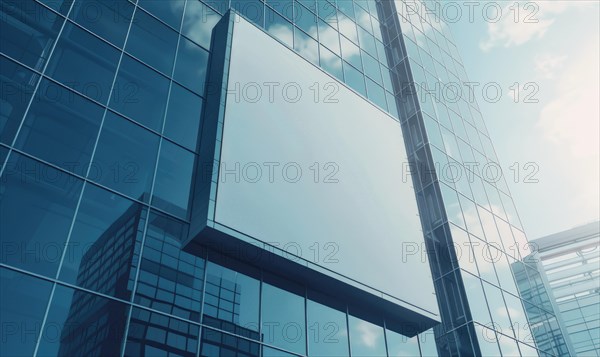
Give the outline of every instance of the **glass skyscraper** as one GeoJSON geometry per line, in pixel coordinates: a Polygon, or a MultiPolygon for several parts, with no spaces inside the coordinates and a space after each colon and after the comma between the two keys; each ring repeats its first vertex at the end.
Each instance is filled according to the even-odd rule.
{"type": "MultiPolygon", "coordinates": [[[[531,251],[504,178],[490,173],[499,163],[477,104],[463,89],[468,80],[448,27],[436,13],[438,1],[316,0],[1,0],[0,63],[0,284],[1,356],[570,356],[553,308],[536,294],[524,294],[541,280],[537,267],[524,259],[531,251]],[[344,240],[339,225],[357,226],[355,220],[336,219],[336,227],[327,227],[332,242],[303,248],[333,269],[275,258],[270,264],[257,263],[246,253],[198,241],[199,215],[227,205],[210,186],[203,192],[203,163],[228,152],[207,148],[206,132],[213,127],[218,143],[236,105],[228,96],[234,91],[216,80],[238,72],[242,43],[237,35],[260,30],[257,41],[287,54],[281,68],[292,74],[297,67],[329,78],[318,99],[339,92],[361,104],[351,108],[377,114],[400,128],[406,173],[418,210],[419,226],[412,230],[424,244],[408,244],[427,267],[440,313],[410,303],[427,282],[415,280],[398,288],[402,302],[387,297],[382,285],[399,285],[385,277],[412,273],[400,264],[405,253],[373,243],[372,254],[351,257],[359,270],[332,271],[344,264],[334,259],[344,240]],[[368,271],[386,252],[397,257],[398,271],[368,271]]],[[[368,127],[363,128],[364,135],[337,142],[357,149],[355,156],[384,144],[368,138],[368,127]]],[[[389,197],[365,197],[351,204],[386,208],[389,197]]],[[[267,56],[274,49],[255,47],[253,56],[267,56]]],[[[317,224],[314,220],[293,228],[294,234],[317,224]]],[[[384,177],[390,169],[388,157],[379,166],[384,177]]],[[[343,204],[334,201],[327,211],[343,211],[343,204]]],[[[357,125],[350,110],[339,118],[357,125]]],[[[253,102],[252,92],[242,90],[242,101],[253,102]]],[[[272,225],[279,233],[287,228],[277,218],[272,225]]],[[[394,220],[367,219],[394,227],[394,220]]],[[[226,185],[220,183],[219,194],[225,194],[226,185]]],[[[240,231],[226,234],[240,239],[240,231]]],[[[331,110],[343,110],[333,101],[331,110]]],[[[304,96],[317,93],[305,88],[304,96]]]]}

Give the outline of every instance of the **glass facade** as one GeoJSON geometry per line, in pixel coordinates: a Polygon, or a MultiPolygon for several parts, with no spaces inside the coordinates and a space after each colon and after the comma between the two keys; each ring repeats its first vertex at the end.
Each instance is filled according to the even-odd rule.
{"type": "MultiPolygon", "coordinates": [[[[537,270],[522,258],[529,254],[526,238],[504,179],[492,180],[483,169],[498,161],[477,104],[464,98],[449,100],[427,90],[441,85],[468,81],[448,27],[431,13],[414,11],[404,1],[346,0],[183,0],[164,2],[148,0],[0,0],[0,66],[0,317],[2,326],[0,356],[68,356],[79,355],[126,356],[473,356],[565,356],[569,353],[557,338],[538,344],[531,337],[526,311],[535,308],[549,321],[555,313],[532,295],[520,294],[522,283],[535,287],[537,270]],[[409,339],[363,306],[351,306],[333,292],[312,292],[301,282],[292,282],[210,250],[192,254],[182,250],[181,243],[190,228],[190,198],[206,91],[212,29],[230,7],[297,53],[400,121],[407,149],[442,320],[439,326],[409,339]],[[463,173],[461,180],[448,174],[454,167],[463,173]],[[519,273],[518,289],[512,277],[519,273]]],[[[420,3],[420,7],[434,6],[435,2],[420,3]]]]}

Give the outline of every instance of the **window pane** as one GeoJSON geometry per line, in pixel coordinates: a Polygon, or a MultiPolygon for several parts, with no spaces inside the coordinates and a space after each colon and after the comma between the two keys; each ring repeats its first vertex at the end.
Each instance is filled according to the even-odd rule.
{"type": "Polygon", "coordinates": [[[177,30],[179,30],[181,23],[182,16],[185,3],[185,0],[172,0],[168,1],[146,0],[139,0],[137,4],[146,10],[177,30]]]}
{"type": "Polygon", "coordinates": [[[143,11],[136,11],[129,35],[127,40],[126,51],[147,64],[167,75],[171,75],[177,44],[177,33],[143,11]]]}
{"type": "Polygon", "coordinates": [[[168,106],[164,131],[164,135],[178,143],[195,152],[196,152],[203,105],[203,100],[198,96],[178,85],[173,83],[171,89],[168,106]]]}
{"type": "Polygon", "coordinates": [[[204,313],[203,322],[211,326],[259,341],[258,327],[259,323],[259,298],[260,282],[253,278],[210,262],[207,265],[207,281],[206,296],[204,304],[204,313]]]}
{"type": "Polygon", "coordinates": [[[31,97],[39,76],[12,61],[0,56],[0,85],[2,89],[0,93],[0,132],[0,142],[11,144],[19,126],[31,97]]]}
{"type": "Polygon", "coordinates": [[[116,356],[120,354],[128,311],[128,305],[79,290],[68,288],[58,285],[53,296],[46,321],[42,330],[42,337],[38,351],[37,356],[49,357],[68,356],[116,356]]]}
{"type": "Polygon", "coordinates": [[[166,140],[163,140],[161,147],[153,194],[152,205],[168,212],[183,219],[187,219],[188,215],[188,208],[194,164],[195,155],[188,151],[166,140]]]}
{"type": "Polygon", "coordinates": [[[292,24],[283,17],[274,11],[267,7],[266,8],[265,25],[265,29],[274,37],[278,39],[287,45],[293,48],[293,28],[292,24]]]}
{"type": "Polygon", "coordinates": [[[262,297],[262,334],[265,342],[287,350],[302,354],[306,353],[305,338],[305,318],[304,297],[292,293],[278,288],[263,282],[262,297]]]}
{"type": "Polygon", "coordinates": [[[83,195],[67,248],[67,253],[60,272],[59,279],[86,288],[125,299],[129,299],[131,295],[131,287],[127,282],[136,275],[133,267],[138,263],[134,261],[136,241],[140,240],[146,213],[140,205],[113,193],[88,183],[84,189],[83,195]]]}
{"type": "Polygon", "coordinates": [[[199,327],[195,325],[157,313],[137,308],[133,308],[124,355],[129,357],[148,356],[170,356],[193,357],[197,355],[198,343],[199,327]]]}
{"type": "Polygon", "coordinates": [[[85,176],[91,158],[91,154],[97,137],[104,109],[92,102],[64,88],[57,84],[44,79],[40,86],[23,125],[16,143],[16,147],[67,170],[85,176]]]}
{"type": "Polygon", "coordinates": [[[51,289],[51,284],[43,280],[26,275],[4,268],[0,268],[0,312],[0,323],[2,327],[2,342],[0,346],[0,355],[20,357],[33,355],[39,329],[43,320],[51,289]]]}
{"type": "Polygon", "coordinates": [[[340,311],[310,300],[307,301],[307,315],[309,352],[310,356],[321,356],[325,357],[342,356],[349,356],[348,345],[348,335],[345,312],[340,311]]]}
{"type": "Polygon", "coordinates": [[[194,321],[200,321],[200,316],[205,264],[204,259],[194,256],[181,250],[181,240],[187,237],[188,231],[188,225],[162,214],[152,211],[150,215],[145,241],[135,299],[136,303],[187,319],[194,321]]]}
{"type": "Polygon", "coordinates": [[[173,78],[200,95],[204,95],[204,91],[208,62],[208,52],[201,47],[181,36],[177,57],[177,60],[174,73],[173,78]]]}
{"type": "Polygon", "coordinates": [[[30,0],[9,0],[2,3],[0,19],[2,28],[0,32],[0,52],[6,54],[11,57],[36,70],[41,71],[49,56],[55,39],[62,25],[63,19],[44,7],[30,0]]]}
{"type": "Polygon", "coordinates": [[[119,72],[110,103],[110,107],[138,122],[154,130],[159,131],[162,129],[162,124],[166,106],[169,82],[166,78],[144,65],[128,56],[124,56],[122,60],[119,72]]]}
{"type": "Polygon", "coordinates": [[[312,37],[316,39],[317,37],[317,16],[309,10],[304,7],[298,3],[294,3],[294,11],[295,9],[294,16],[295,25],[307,33],[312,37]]]}
{"type": "Polygon", "coordinates": [[[366,96],[366,90],[364,78],[363,74],[359,71],[350,65],[346,62],[344,62],[344,75],[345,83],[349,85],[353,89],[364,96],[366,96]]]}
{"type": "Polygon", "coordinates": [[[309,61],[313,63],[318,64],[319,59],[318,48],[318,42],[300,30],[296,28],[294,32],[294,49],[303,57],[309,61]]]}
{"type": "Polygon", "coordinates": [[[264,4],[262,0],[231,0],[230,7],[236,10],[243,16],[250,21],[254,23],[259,27],[263,27],[263,22],[264,4]]]}
{"type": "Polygon", "coordinates": [[[154,171],[159,140],[157,136],[133,123],[108,111],[104,125],[101,133],[89,176],[93,180],[139,200],[148,201],[151,184],[154,171]]]}
{"type": "Polygon", "coordinates": [[[10,155],[4,172],[0,180],[0,238],[2,251],[0,255],[2,263],[11,265],[45,275],[54,277],[57,269],[79,197],[82,185],[81,181],[72,176],[17,154],[10,155]]]}
{"type": "Polygon", "coordinates": [[[130,24],[134,7],[128,0],[86,0],[84,1],[76,1],[69,17],[79,24],[117,46],[122,47],[124,43],[126,34],[130,24]]]}
{"type": "Polygon", "coordinates": [[[384,333],[383,327],[374,324],[358,318],[349,314],[348,319],[350,331],[350,341],[352,356],[371,357],[382,356],[386,356],[386,351],[384,333]]]}
{"type": "Polygon", "coordinates": [[[362,69],[362,64],[360,51],[358,46],[357,46],[343,36],[340,38],[341,42],[341,50],[343,59],[357,68],[362,69]]]}
{"type": "Polygon", "coordinates": [[[71,88],[106,105],[120,54],[114,48],[74,25],[66,25],[54,51],[46,72],[50,76],[71,88]]]}
{"type": "Polygon", "coordinates": [[[395,332],[386,329],[386,336],[388,351],[390,357],[411,357],[420,356],[418,341],[418,337],[409,338],[405,336],[395,332]]]}
{"type": "MultiPolygon", "coordinates": [[[[202,343],[200,355],[204,357],[225,356],[238,356],[242,357],[267,356],[260,353],[260,345],[241,338],[206,328],[202,329],[202,343]]],[[[283,356],[280,353],[278,357],[283,356]]]]}
{"type": "Polygon", "coordinates": [[[322,68],[332,75],[336,77],[341,81],[343,81],[342,59],[336,55],[323,46],[320,46],[320,63],[322,68]]]}
{"type": "Polygon", "coordinates": [[[182,34],[193,40],[193,41],[207,49],[210,48],[212,30],[222,16],[217,12],[199,1],[187,1],[182,30],[182,34]]]}

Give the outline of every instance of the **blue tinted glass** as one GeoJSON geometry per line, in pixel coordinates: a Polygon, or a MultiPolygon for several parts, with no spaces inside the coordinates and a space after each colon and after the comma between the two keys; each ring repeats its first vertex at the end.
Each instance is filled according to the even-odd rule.
{"type": "Polygon", "coordinates": [[[294,19],[293,2],[292,0],[266,0],[265,3],[287,18],[291,21],[294,19]]]}
{"type": "Polygon", "coordinates": [[[9,151],[8,148],[6,148],[2,146],[0,146],[0,165],[3,165],[5,160],[7,156],[9,151]]]}
{"type": "Polygon", "coordinates": [[[260,284],[258,280],[219,265],[209,262],[207,266],[207,277],[204,310],[203,323],[240,335],[259,341],[259,300],[260,284]]]}
{"type": "Polygon", "coordinates": [[[41,71],[48,58],[54,42],[64,20],[46,8],[30,0],[8,0],[2,2],[2,15],[0,19],[2,26],[2,31],[0,31],[0,52],[4,53],[13,58],[36,70],[41,71]]]}
{"type": "Polygon", "coordinates": [[[336,7],[331,3],[335,3],[335,1],[317,1],[318,9],[318,16],[333,26],[337,26],[337,15],[336,7]]]}
{"type": "Polygon", "coordinates": [[[262,0],[231,0],[230,7],[236,10],[243,16],[250,21],[261,27],[263,26],[263,22],[264,4],[262,0]]]}
{"type": "Polygon", "coordinates": [[[160,314],[137,308],[133,308],[128,333],[124,356],[130,357],[147,356],[170,356],[195,357],[198,349],[198,343],[199,327],[183,321],[160,314]]]}
{"type": "Polygon", "coordinates": [[[361,53],[359,47],[346,38],[342,36],[340,37],[341,45],[341,50],[343,59],[357,68],[362,69],[361,53]]]}
{"type": "Polygon", "coordinates": [[[69,87],[93,99],[105,104],[109,94],[119,57],[119,52],[109,45],[76,26],[67,23],[57,44],[45,73],[69,87]]]}
{"type": "Polygon", "coordinates": [[[149,218],[135,298],[136,303],[190,320],[200,321],[201,304],[204,278],[204,259],[191,255],[181,250],[181,240],[187,238],[188,230],[188,225],[165,215],[152,211],[149,218]]]}
{"type": "Polygon", "coordinates": [[[364,75],[359,71],[344,61],[344,75],[345,83],[349,85],[353,89],[364,96],[366,96],[366,90],[364,78],[364,75]]]}
{"type": "Polygon", "coordinates": [[[296,28],[294,32],[294,49],[303,57],[309,61],[313,63],[318,64],[319,59],[318,48],[318,42],[300,30],[296,28]]]}
{"type": "Polygon", "coordinates": [[[346,314],[342,312],[310,300],[307,300],[307,307],[308,348],[310,356],[320,356],[324,357],[345,356],[349,356],[348,345],[348,334],[346,322],[346,314]]]}
{"type": "Polygon", "coordinates": [[[368,97],[370,100],[381,108],[387,110],[386,98],[384,89],[369,78],[366,78],[368,97]]]}
{"type": "MultiPolygon", "coordinates": [[[[227,334],[206,328],[202,329],[202,344],[200,354],[200,356],[206,357],[221,356],[241,356],[245,357],[258,356],[267,356],[260,353],[260,345],[245,339],[240,338],[227,334]]],[[[277,356],[283,356],[281,353],[277,356]]],[[[253,335],[252,338],[256,338],[253,335]]]]}
{"type": "Polygon", "coordinates": [[[128,284],[128,279],[135,274],[134,249],[140,234],[138,231],[143,229],[143,224],[140,228],[140,219],[144,221],[143,213],[141,205],[91,184],[87,184],[85,188],[67,248],[67,252],[61,268],[59,279],[89,289],[116,296],[128,300],[131,294],[131,288],[128,284]]]}
{"type": "Polygon", "coordinates": [[[49,308],[48,315],[42,330],[42,336],[38,350],[37,356],[49,357],[68,356],[116,356],[120,354],[129,309],[127,305],[117,301],[79,290],[75,290],[57,285],[49,308]]]}
{"type": "Polygon", "coordinates": [[[188,151],[164,139],[161,146],[153,194],[152,205],[168,212],[183,219],[187,219],[188,215],[188,206],[191,189],[192,178],[194,166],[195,155],[188,151]]]}
{"type": "Polygon", "coordinates": [[[204,95],[204,91],[208,62],[208,52],[201,47],[181,36],[173,78],[200,95],[204,95]]]}
{"type": "Polygon", "coordinates": [[[278,39],[287,45],[291,47],[293,46],[293,28],[292,24],[283,17],[276,12],[266,6],[265,21],[265,29],[274,37],[278,39]]]}
{"type": "Polygon", "coordinates": [[[371,357],[386,356],[386,348],[383,327],[374,324],[348,314],[348,320],[350,331],[350,347],[351,345],[352,356],[371,357]]]}
{"type": "MultiPolygon", "coordinates": [[[[421,355],[429,357],[437,357],[438,355],[436,345],[435,337],[433,329],[430,329],[418,335],[419,344],[421,349],[421,355]]],[[[485,353],[483,356],[487,356],[485,353]]]]}
{"type": "Polygon", "coordinates": [[[419,346],[417,337],[409,338],[405,336],[395,332],[386,329],[386,337],[388,352],[389,357],[409,357],[420,356],[419,346]]]}
{"type": "Polygon", "coordinates": [[[83,1],[76,1],[71,12],[69,17],[79,24],[117,46],[122,47],[124,43],[126,34],[130,24],[134,7],[128,0],[87,0],[83,1]]]}
{"type": "Polygon", "coordinates": [[[72,172],[85,176],[97,136],[104,109],[92,102],[68,90],[53,82],[44,79],[40,86],[16,141],[16,147],[38,157],[72,172]]]}
{"type": "Polygon", "coordinates": [[[362,58],[364,66],[364,73],[368,76],[373,80],[379,84],[382,84],[381,76],[380,71],[380,66],[376,59],[369,55],[363,52],[362,58]]]}
{"type": "Polygon", "coordinates": [[[287,291],[280,289],[269,284],[263,283],[261,307],[262,315],[262,329],[264,342],[283,348],[287,350],[303,354],[306,353],[305,338],[305,309],[303,297],[287,291]]]}
{"type": "Polygon", "coordinates": [[[51,284],[43,280],[26,275],[4,268],[0,268],[0,309],[0,323],[2,327],[2,342],[0,346],[0,356],[32,356],[33,354],[40,327],[43,320],[51,289],[51,284]]]}
{"type": "Polygon", "coordinates": [[[293,357],[298,356],[292,354],[281,351],[276,349],[270,348],[266,346],[262,348],[262,352],[261,356],[266,357],[293,357]]]}
{"type": "Polygon", "coordinates": [[[2,89],[0,92],[0,102],[2,108],[0,118],[0,142],[11,144],[17,131],[31,97],[39,76],[12,61],[4,57],[0,56],[0,85],[2,89]]]}
{"type": "Polygon", "coordinates": [[[182,33],[193,41],[207,49],[210,48],[212,34],[212,30],[221,17],[219,13],[199,1],[187,1],[182,28],[182,33]]]}
{"type": "Polygon", "coordinates": [[[340,48],[339,35],[336,29],[330,26],[326,23],[319,19],[319,24],[318,28],[319,32],[319,39],[320,43],[339,56],[340,54],[340,48]]]}
{"type": "Polygon", "coordinates": [[[89,178],[136,199],[147,201],[149,196],[151,183],[154,171],[159,138],[150,132],[127,120],[108,111],[90,171],[89,178]]]}
{"type": "Polygon", "coordinates": [[[303,6],[298,3],[295,3],[294,10],[294,21],[296,26],[297,26],[312,37],[316,39],[317,37],[317,16],[312,12],[303,6]]]}
{"type": "Polygon", "coordinates": [[[186,0],[155,1],[157,0],[139,0],[137,4],[175,29],[179,30],[181,23],[185,1],[186,0]]]}
{"type": "Polygon", "coordinates": [[[173,82],[171,90],[164,131],[164,135],[191,150],[196,151],[202,112],[203,104],[203,100],[199,97],[191,92],[178,85],[173,82]]]}
{"type": "Polygon", "coordinates": [[[56,11],[62,13],[60,14],[66,15],[68,12],[74,0],[39,0],[40,2],[45,4],[56,11]]]}
{"type": "Polygon", "coordinates": [[[72,176],[20,155],[12,153],[9,157],[4,171],[0,180],[0,222],[0,238],[2,245],[1,262],[42,274],[54,277],[60,260],[82,186],[81,181],[72,176]]]}
{"type": "Polygon", "coordinates": [[[110,103],[110,107],[154,130],[160,131],[162,127],[162,123],[165,112],[169,83],[168,79],[162,76],[146,66],[128,56],[124,56],[122,60],[119,72],[110,103]]]}
{"type": "Polygon", "coordinates": [[[344,76],[343,77],[342,60],[336,55],[330,51],[326,48],[320,45],[320,61],[321,67],[327,71],[330,74],[334,76],[339,80],[343,82],[344,76]]]}
{"type": "Polygon", "coordinates": [[[177,33],[143,11],[136,11],[126,45],[126,51],[147,64],[167,75],[171,75],[177,44],[177,33]]]}
{"type": "Polygon", "coordinates": [[[337,4],[340,10],[350,17],[353,18],[354,18],[354,9],[353,2],[351,1],[338,1],[337,4]]]}

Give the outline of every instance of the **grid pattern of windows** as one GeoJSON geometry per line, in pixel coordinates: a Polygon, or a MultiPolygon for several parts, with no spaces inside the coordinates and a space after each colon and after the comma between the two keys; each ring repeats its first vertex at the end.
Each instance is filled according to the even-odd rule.
{"type": "Polygon", "coordinates": [[[407,8],[406,3],[369,0],[172,0],[1,0],[0,99],[0,231],[1,323],[8,329],[1,355],[147,355],[208,356],[234,354],[241,356],[323,355],[430,356],[517,355],[565,355],[554,338],[542,346],[528,339],[523,305],[537,309],[549,322],[554,314],[532,295],[519,296],[513,274],[535,287],[536,271],[518,262],[528,254],[527,241],[504,179],[490,182],[480,168],[498,162],[477,104],[463,98],[453,102],[429,93],[437,85],[468,81],[447,26],[407,8]],[[189,200],[204,99],[212,28],[230,7],[401,121],[411,160],[417,165],[415,182],[443,318],[442,327],[410,339],[388,329],[382,319],[250,268],[218,264],[207,252],[195,255],[182,251],[179,243],[189,226],[189,200]],[[449,165],[473,174],[473,181],[457,180],[447,175],[449,165]]]}
{"type": "MultiPolygon", "coordinates": [[[[401,122],[413,170],[419,204],[426,231],[426,240],[442,315],[442,324],[434,329],[440,355],[455,356],[486,355],[531,356],[535,355],[562,356],[569,354],[562,336],[553,336],[559,329],[549,329],[545,335],[547,343],[535,342],[530,331],[539,321],[527,320],[524,305],[538,306],[540,302],[527,295],[520,296],[514,278],[518,270],[522,275],[521,282],[534,287],[537,275],[535,269],[516,269],[528,265],[520,261],[531,252],[504,177],[496,169],[500,167],[477,104],[465,83],[469,82],[448,27],[439,16],[440,4],[436,1],[396,2],[385,2],[384,43],[389,45],[392,73],[398,98],[401,122]]],[[[554,315],[552,307],[539,307],[548,322],[554,315]]]]}

